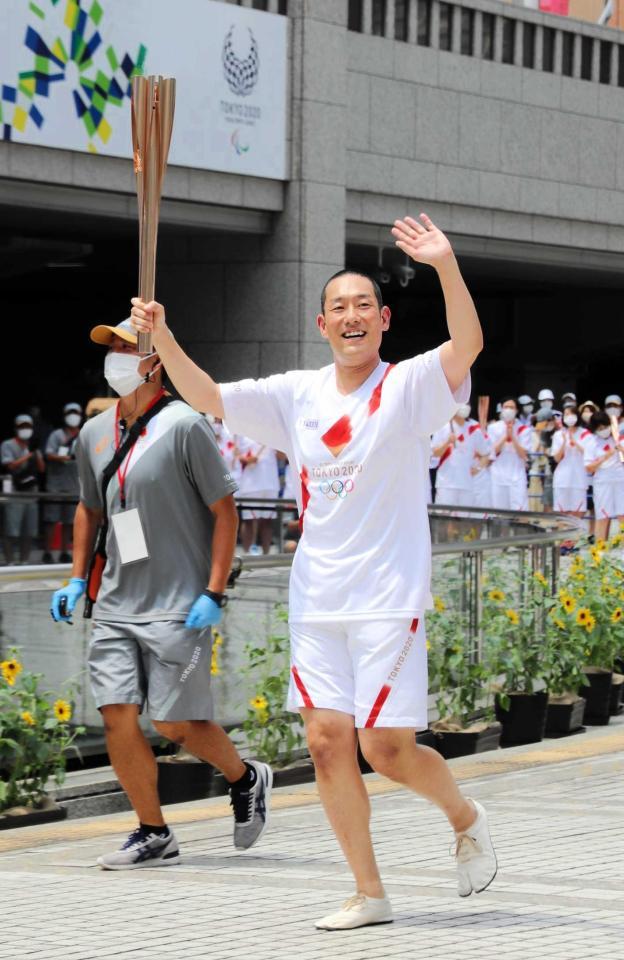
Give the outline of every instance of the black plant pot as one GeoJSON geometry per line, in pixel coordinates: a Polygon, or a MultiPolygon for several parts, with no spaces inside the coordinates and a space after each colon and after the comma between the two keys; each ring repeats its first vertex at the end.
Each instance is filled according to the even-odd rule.
{"type": "Polygon", "coordinates": [[[610,703],[612,683],[612,672],[605,669],[598,669],[594,671],[584,673],[588,684],[583,686],[579,689],[579,694],[587,700],[584,722],[591,725],[605,725],[609,723],[610,717],[610,703]]]}
{"type": "Polygon", "coordinates": [[[0,814],[0,830],[29,826],[64,820],[67,816],[67,809],[48,798],[38,807],[22,807],[12,808],[0,814]]]}
{"type": "Polygon", "coordinates": [[[616,679],[614,675],[612,681],[609,704],[609,711],[611,716],[617,715],[622,712],[622,703],[624,695],[624,682],[615,682],[616,679]]]}
{"type": "Polygon", "coordinates": [[[510,693],[509,698],[510,702],[508,711],[503,708],[497,698],[495,706],[496,716],[502,726],[501,744],[506,745],[538,742],[542,740],[545,732],[548,701],[548,695],[546,690],[531,694],[510,693]]]}
{"type": "Polygon", "coordinates": [[[161,804],[165,805],[206,798],[210,795],[214,769],[210,764],[200,761],[178,761],[163,756],[157,760],[158,774],[158,790],[161,804]]]}
{"type": "Polygon", "coordinates": [[[583,724],[586,702],[584,698],[580,697],[572,703],[565,703],[549,702],[547,710],[546,735],[564,735],[569,734],[581,728],[583,724]]]}
{"type": "Polygon", "coordinates": [[[463,731],[455,732],[441,731],[435,733],[439,752],[446,760],[462,756],[471,755],[497,749],[500,745],[502,730],[500,722],[494,722],[484,730],[476,732],[467,732],[463,731]]]}

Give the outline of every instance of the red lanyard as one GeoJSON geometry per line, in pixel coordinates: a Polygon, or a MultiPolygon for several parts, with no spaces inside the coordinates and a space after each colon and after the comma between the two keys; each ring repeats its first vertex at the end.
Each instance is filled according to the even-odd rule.
{"type": "MultiPolygon", "coordinates": [[[[122,472],[122,465],[119,466],[117,473],[120,495],[121,506],[124,510],[126,504],[125,491],[125,482],[131,459],[138,437],[132,445],[124,461],[124,468],[122,472]]],[[[119,415],[120,411],[120,402],[119,400],[116,407],[115,424],[115,447],[118,451],[121,445],[120,428],[120,419],[119,415]]],[[[142,414],[146,413],[166,394],[163,388],[155,398],[151,401],[142,414]]]]}

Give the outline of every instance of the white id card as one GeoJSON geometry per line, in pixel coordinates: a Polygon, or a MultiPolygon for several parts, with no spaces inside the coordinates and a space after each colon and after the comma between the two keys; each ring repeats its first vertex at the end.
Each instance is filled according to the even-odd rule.
{"type": "Polygon", "coordinates": [[[69,446],[59,446],[57,455],[60,456],[65,457],[69,455],[69,446]]]}
{"type": "Polygon", "coordinates": [[[149,556],[138,509],[134,508],[112,515],[111,519],[122,565],[139,561],[148,558],[149,556]]]}

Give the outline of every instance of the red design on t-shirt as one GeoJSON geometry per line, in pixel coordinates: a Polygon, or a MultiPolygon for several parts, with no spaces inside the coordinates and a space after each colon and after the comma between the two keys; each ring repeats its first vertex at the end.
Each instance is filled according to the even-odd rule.
{"type": "Polygon", "coordinates": [[[439,461],[438,468],[442,466],[446,460],[450,457],[453,450],[453,446],[447,446],[439,461]]]}
{"type": "Polygon", "coordinates": [[[517,433],[518,436],[527,429],[527,425],[526,424],[519,427],[517,433]]]}
{"type": "Polygon", "coordinates": [[[457,438],[459,442],[464,442],[464,436],[463,434],[459,434],[457,438]]]}
{"type": "Polygon", "coordinates": [[[369,401],[368,412],[369,416],[373,415],[379,407],[381,402],[381,396],[384,382],[386,378],[395,365],[391,363],[387,368],[381,380],[374,389],[369,401]]]}
{"type": "Polygon", "coordinates": [[[350,417],[344,414],[321,438],[322,442],[326,445],[334,457],[338,456],[346,446],[352,440],[352,430],[350,417]]]}
{"type": "Polygon", "coordinates": [[[475,431],[480,429],[480,424],[476,423],[469,426],[469,435],[472,435],[475,431]]]}
{"type": "Polygon", "coordinates": [[[304,515],[310,498],[309,487],[309,474],[306,466],[304,464],[300,473],[300,477],[302,497],[302,512],[299,521],[300,530],[303,531],[304,515]]]}

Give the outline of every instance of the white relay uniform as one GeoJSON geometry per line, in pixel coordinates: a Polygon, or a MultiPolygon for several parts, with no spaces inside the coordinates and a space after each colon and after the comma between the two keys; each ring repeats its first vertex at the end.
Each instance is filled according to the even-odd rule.
{"type": "Polygon", "coordinates": [[[488,453],[485,439],[477,422],[469,419],[461,427],[455,420],[444,425],[432,438],[431,445],[432,451],[442,446],[448,439],[452,432],[456,438],[454,444],[445,448],[440,456],[436,484],[436,501],[443,504],[465,506],[474,506],[474,486],[472,472],[476,455],[488,453]]]}
{"type": "MultiPolygon", "coordinates": [[[[276,450],[267,445],[257,443],[245,436],[236,436],[236,448],[239,456],[251,455],[258,458],[257,462],[245,465],[241,463],[242,471],[240,476],[237,480],[239,488],[238,495],[242,498],[277,499],[279,495],[279,476],[276,450]]],[[[260,519],[274,519],[277,515],[275,509],[268,509],[251,508],[241,510],[241,520],[260,519]]]]}
{"type": "Polygon", "coordinates": [[[488,461],[486,465],[482,467],[475,456],[474,465],[478,471],[473,477],[473,506],[485,509],[492,506],[491,471],[491,458],[492,444],[487,429],[486,432],[480,431],[481,435],[480,444],[481,442],[483,452],[479,451],[479,456],[488,457],[488,461]]]}
{"type": "Polygon", "coordinates": [[[586,508],[587,496],[587,476],[584,459],[584,442],[582,438],[588,433],[583,427],[577,426],[573,428],[564,427],[554,433],[550,452],[553,456],[563,449],[565,453],[555,468],[553,478],[553,505],[555,511],[564,512],[584,512],[586,508]]]}
{"type": "Polygon", "coordinates": [[[291,569],[290,605],[292,673],[288,701],[290,710],[306,706],[339,709],[354,715],[356,726],[425,726],[427,721],[425,637],[421,619],[430,605],[431,550],[426,495],[430,435],[451,418],[470,393],[469,378],[453,397],[441,366],[438,349],[392,366],[382,361],[356,391],[344,396],[337,389],[333,364],[317,371],[295,371],[257,381],[249,380],[220,386],[228,426],[286,453],[299,478],[298,502],[303,532],[291,569]]]}
{"type": "Polygon", "coordinates": [[[227,466],[231,477],[238,483],[242,472],[241,464],[236,454],[236,444],[235,439],[227,428],[224,423],[215,421],[209,421],[215,436],[220,453],[227,466]]]}
{"type": "MultiPolygon", "coordinates": [[[[593,475],[593,495],[595,516],[597,520],[624,516],[624,464],[621,463],[612,438],[603,439],[594,434],[585,441],[585,464],[589,465],[609,451],[613,451],[612,455],[605,462],[601,464],[593,475]]],[[[620,434],[620,441],[624,440],[624,434],[620,434]]]]}
{"type": "MultiPolygon", "coordinates": [[[[488,435],[492,445],[492,465],[490,469],[493,508],[519,511],[528,509],[528,487],[526,463],[515,450],[511,441],[506,442],[497,456],[495,452],[495,448],[507,431],[507,423],[498,420],[488,428],[488,435]]],[[[525,425],[513,423],[513,432],[520,445],[529,452],[531,444],[532,428],[525,425]]]]}

